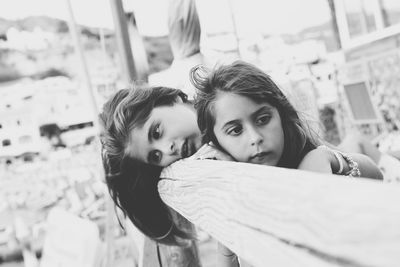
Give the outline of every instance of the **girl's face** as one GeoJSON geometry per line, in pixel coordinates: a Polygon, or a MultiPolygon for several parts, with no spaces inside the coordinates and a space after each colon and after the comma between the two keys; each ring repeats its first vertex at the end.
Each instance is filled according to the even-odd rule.
{"type": "Polygon", "coordinates": [[[164,167],[180,159],[193,155],[201,145],[201,138],[200,131],[197,125],[197,116],[193,107],[180,101],[171,106],[161,106],[153,109],[148,119],[142,127],[138,127],[133,130],[130,137],[130,143],[128,148],[128,152],[133,158],[149,164],[164,167]]]}
{"type": "Polygon", "coordinates": [[[214,133],[220,145],[234,158],[240,162],[246,162],[273,166],[277,165],[283,153],[284,147],[284,134],[280,116],[278,110],[274,107],[267,103],[257,103],[248,98],[232,93],[221,93],[217,98],[214,104],[214,110],[216,121],[214,127],[214,133]]]}

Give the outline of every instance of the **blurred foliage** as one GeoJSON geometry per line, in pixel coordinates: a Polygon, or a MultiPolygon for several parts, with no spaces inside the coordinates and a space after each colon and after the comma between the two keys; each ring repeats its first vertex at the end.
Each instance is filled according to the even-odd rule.
{"type": "Polygon", "coordinates": [[[371,83],[373,102],[376,103],[386,125],[386,129],[390,132],[399,131],[400,125],[400,75],[399,77],[400,69],[400,55],[397,49],[387,54],[387,52],[380,56],[367,60],[369,75],[371,83]]]}
{"type": "Polygon", "coordinates": [[[6,31],[12,26],[14,25],[14,21],[7,20],[2,18],[0,18],[0,35],[5,35],[6,31]]]}
{"type": "Polygon", "coordinates": [[[36,28],[40,28],[44,31],[56,33],[59,32],[66,32],[68,29],[67,23],[65,21],[57,19],[44,16],[31,16],[23,19],[17,20],[10,20],[0,19],[0,34],[4,34],[10,27],[14,27],[19,30],[32,31],[36,28]]]}
{"type": "Polygon", "coordinates": [[[53,68],[51,68],[42,72],[36,73],[33,75],[31,75],[31,78],[38,80],[44,79],[49,77],[53,77],[62,76],[69,77],[71,76],[64,71],[59,69],[53,68]]]}
{"type": "Polygon", "coordinates": [[[0,48],[0,83],[5,82],[7,82],[19,79],[22,75],[14,68],[4,63],[5,60],[3,60],[7,57],[8,53],[8,50],[1,50],[0,48]]]}
{"type": "MultiPolygon", "coordinates": [[[[14,27],[19,30],[32,31],[36,28],[40,28],[44,31],[60,34],[68,34],[68,24],[64,21],[44,16],[34,16],[19,20],[10,20],[0,19],[0,36],[6,37],[6,32],[10,27],[14,27]]],[[[160,37],[142,37],[148,60],[150,74],[161,71],[168,68],[171,64],[173,60],[173,56],[169,41],[168,36],[160,37]]],[[[100,44],[100,33],[99,29],[84,26],[80,26],[80,30],[82,37],[82,44],[85,50],[92,50],[101,49],[100,44]]],[[[17,79],[24,75],[19,72],[19,65],[12,68],[3,64],[0,68],[2,70],[0,75],[1,81],[7,81],[17,79]]],[[[115,38],[113,31],[104,29],[106,44],[106,50],[111,58],[115,56],[117,49],[115,38]]],[[[34,78],[43,77],[49,77],[58,75],[69,76],[65,72],[60,70],[60,66],[49,66],[48,70],[44,71],[42,69],[40,73],[30,76],[34,78]]],[[[66,58],[73,55],[73,47],[72,42],[64,43],[64,47],[58,51],[66,58]]],[[[17,56],[22,59],[17,62],[23,62],[22,56],[28,60],[28,54],[24,55],[20,54],[17,56]]],[[[12,51],[4,51],[5,55],[11,56],[12,51]]],[[[39,61],[45,57],[41,55],[39,61]]],[[[1,62],[1,54],[0,57],[1,62]]]]}
{"type": "MultiPolygon", "coordinates": [[[[25,31],[32,32],[35,28],[39,28],[46,32],[59,33],[69,33],[68,23],[66,21],[58,19],[45,16],[31,16],[23,19],[17,20],[7,20],[0,17],[0,35],[5,35],[9,28],[13,27],[21,31],[25,31]]],[[[93,28],[80,25],[81,33],[88,37],[95,38],[98,40],[100,39],[98,29],[93,28]]],[[[106,29],[104,33],[108,34],[112,31],[106,29]]]]}
{"type": "Polygon", "coordinates": [[[14,69],[7,67],[9,66],[4,66],[4,65],[0,63],[0,83],[5,82],[7,82],[19,79],[22,77],[19,73],[19,72],[14,69]]]}
{"type": "Polygon", "coordinates": [[[29,31],[33,31],[37,27],[42,29],[43,31],[52,32],[54,33],[64,29],[67,28],[67,24],[65,21],[57,19],[44,16],[32,16],[16,21],[18,24],[21,30],[29,31]]]}
{"type": "MultiPolygon", "coordinates": [[[[68,25],[65,21],[44,16],[33,16],[18,20],[10,20],[0,19],[0,36],[5,36],[5,34],[10,27],[14,27],[20,30],[33,31],[36,27],[40,28],[44,31],[61,34],[68,33],[68,25]]],[[[173,60],[173,56],[169,41],[168,36],[154,37],[149,37],[143,36],[143,40],[149,64],[149,68],[150,74],[161,71],[168,68],[171,64],[173,60]]],[[[295,43],[302,40],[309,39],[316,39],[324,41],[327,46],[328,51],[336,50],[337,46],[334,41],[334,35],[330,20],[329,22],[313,27],[308,28],[296,34],[292,35],[287,34],[281,36],[289,43],[295,43]]],[[[84,26],[80,26],[81,35],[95,42],[83,42],[85,49],[90,49],[97,48],[100,37],[99,29],[84,26]]],[[[109,41],[114,35],[112,31],[104,29],[104,33],[106,38],[106,47],[110,45],[109,41]]],[[[111,41],[111,47],[107,47],[107,50],[112,51],[116,51],[116,46],[113,41],[111,41]]]]}
{"type": "Polygon", "coordinates": [[[325,45],[328,52],[335,51],[339,50],[339,44],[336,38],[335,33],[332,27],[332,22],[330,19],[329,21],[320,25],[310,27],[303,30],[295,34],[282,34],[281,37],[289,44],[295,44],[305,40],[310,40],[310,39],[322,41],[325,45]]]}
{"type": "MultiPolygon", "coordinates": [[[[16,70],[7,66],[0,64],[0,83],[13,81],[24,77],[24,75],[22,75],[16,70]]],[[[61,76],[70,77],[65,71],[53,68],[50,68],[50,69],[30,75],[30,77],[36,80],[39,80],[44,79],[50,77],[54,77],[61,76]]]]}
{"type": "Polygon", "coordinates": [[[320,120],[323,125],[324,129],[324,134],[323,139],[328,142],[332,144],[337,145],[340,143],[340,139],[339,132],[337,124],[335,120],[335,117],[336,113],[334,109],[328,106],[325,106],[324,108],[320,110],[320,120]]]}

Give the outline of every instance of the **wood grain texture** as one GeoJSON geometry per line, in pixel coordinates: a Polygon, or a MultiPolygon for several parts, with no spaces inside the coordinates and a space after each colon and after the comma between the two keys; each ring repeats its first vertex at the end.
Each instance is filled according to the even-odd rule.
{"type": "Polygon", "coordinates": [[[241,163],[207,160],[197,161],[186,159],[175,163],[163,171],[159,185],[159,190],[163,201],[190,221],[210,234],[244,259],[255,266],[400,266],[400,186],[367,179],[357,179],[340,176],[319,174],[303,171],[241,163]]]}

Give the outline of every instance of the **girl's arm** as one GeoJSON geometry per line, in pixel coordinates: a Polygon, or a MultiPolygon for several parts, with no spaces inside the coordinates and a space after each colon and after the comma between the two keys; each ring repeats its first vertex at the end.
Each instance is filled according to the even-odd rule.
{"type": "Polygon", "coordinates": [[[300,163],[298,167],[298,169],[324,173],[334,173],[333,168],[332,168],[334,164],[333,164],[336,159],[332,153],[325,149],[321,149],[317,148],[306,154],[300,163]]]}
{"type": "MultiPolygon", "coordinates": [[[[361,177],[383,180],[383,175],[374,161],[369,157],[365,155],[357,153],[346,153],[351,156],[355,162],[357,162],[361,173],[361,177]]],[[[350,168],[348,164],[344,164],[344,173],[345,173],[350,170],[350,168]]]]}
{"type": "MultiPolygon", "coordinates": [[[[320,147],[309,152],[303,159],[298,168],[299,169],[307,170],[316,172],[329,173],[337,173],[339,169],[340,165],[339,161],[335,156],[332,150],[328,148],[320,147]]],[[[346,153],[351,156],[355,162],[357,162],[362,177],[376,179],[383,179],[383,175],[375,163],[368,157],[364,155],[357,153],[346,153]]],[[[343,165],[343,169],[342,173],[346,173],[351,169],[348,163],[339,152],[340,161],[341,160],[343,165]]]]}

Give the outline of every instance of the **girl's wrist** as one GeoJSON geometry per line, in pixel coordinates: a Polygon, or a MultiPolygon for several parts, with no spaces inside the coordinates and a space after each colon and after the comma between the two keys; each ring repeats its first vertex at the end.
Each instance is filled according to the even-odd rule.
{"type": "Polygon", "coordinates": [[[347,163],[344,165],[348,167],[347,168],[344,172],[344,175],[351,177],[361,177],[361,171],[360,171],[358,163],[355,161],[354,160],[352,156],[346,153],[345,153],[338,151],[338,152],[342,157],[345,163],[347,163]]]}
{"type": "Polygon", "coordinates": [[[326,150],[330,156],[329,155],[329,160],[331,164],[331,169],[334,174],[344,175],[352,177],[360,177],[361,173],[357,163],[353,159],[349,154],[341,152],[337,150],[332,149],[324,145],[323,146],[319,146],[326,150]]]}
{"type": "Polygon", "coordinates": [[[340,175],[348,172],[350,169],[348,165],[342,155],[342,154],[335,150],[327,146],[323,145],[319,147],[323,149],[324,149],[328,155],[328,159],[330,163],[332,172],[334,174],[338,174],[340,175]]]}

